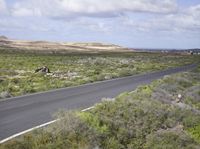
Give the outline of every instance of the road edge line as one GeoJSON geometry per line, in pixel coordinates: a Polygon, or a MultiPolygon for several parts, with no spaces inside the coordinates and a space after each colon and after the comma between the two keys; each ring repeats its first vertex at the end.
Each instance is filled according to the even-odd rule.
{"type": "MultiPolygon", "coordinates": [[[[60,119],[55,119],[57,120],[53,120],[43,124],[36,126],[21,132],[13,135],[4,139],[0,141],[0,144],[2,144],[10,140],[25,134],[34,130],[47,126],[54,123],[58,121],[60,119]]],[[[94,108],[94,106],[91,106],[91,107],[81,110],[83,112],[88,111],[94,108]]]]}

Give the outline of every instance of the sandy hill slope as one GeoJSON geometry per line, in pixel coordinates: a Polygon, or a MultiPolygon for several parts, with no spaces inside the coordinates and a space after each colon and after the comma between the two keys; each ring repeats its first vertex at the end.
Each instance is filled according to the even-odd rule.
{"type": "Polygon", "coordinates": [[[0,36],[0,40],[7,40],[9,39],[5,36],[0,36]]]}
{"type": "Polygon", "coordinates": [[[129,49],[119,46],[112,44],[94,43],[73,43],[57,42],[39,41],[12,40],[11,40],[4,36],[0,36],[0,48],[3,49],[22,51],[31,51],[48,52],[89,52],[93,53],[104,52],[125,52],[130,51],[129,49]]]}

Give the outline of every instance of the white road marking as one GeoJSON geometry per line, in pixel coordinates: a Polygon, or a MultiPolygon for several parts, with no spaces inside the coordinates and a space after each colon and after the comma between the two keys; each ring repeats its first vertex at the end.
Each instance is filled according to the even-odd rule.
{"type": "MultiPolygon", "coordinates": [[[[56,119],[56,120],[51,121],[37,126],[29,129],[21,132],[13,135],[7,138],[0,141],[0,144],[4,143],[10,140],[20,136],[27,133],[40,128],[47,126],[54,123],[58,121],[60,119],[56,119]]],[[[94,108],[94,106],[81,110],[83,112],[90,110],[94,108]]]]}
{"type": "MultiPolygon", "coordinates": [[[[100,82],[91,83],[87,84],[74,87],[70,87],[66,88],[57,89],[49,91],[42,92],[38,93],[30,94],[32,95],[27,95],[16,97],[11,98],[9,99],[13,99],[21,97],[25,97],[39,94],[44,93],[46,93],[56,91],[63,90],[71,88],[71,89],[73,88],[85,86],[91,85],[108,82],[116,80],[122,80],[120,79],[135,77],[145,75],[143,74],[137,74],[139,75],[135,75],[126,77],[117,78],[109,80],[99,81],[100,82]]],[[[7,138],[0,141],[0,144],[4,143],[12,139],[24,134],[39,128],[44,127],[51,124],[56,122],[57,121],[59,120],[57,119],[38,126],[34,127],[19,133],[11,136],[7,138]]],[[[90,110],[91,109],[95,107],[93,106],[94,107],[90,107],[82,110],[83,112],[86,111],[90,110]]],[[[155,72],[146,73],[148,74],[152,74],[158,71],[153,71],[155,72]]],[[[0,101],[0,102],[7,101],[5,100],[1,101],[3,100],[0,101]]],[[[186,65],[189,66],[191,65],[186,65]]],[[[185,66],[181,67],[182,68],[185,66]]],[[[174,69],[176,68],[171,68],[174,69]]],[[[165,69],[168,70],[170,69],[165,69]]]]}
{"type": "Polygon", "coordinates": [[[83,112],[90,110],[94,108],[94,106],[81,110],[83,112]]]}

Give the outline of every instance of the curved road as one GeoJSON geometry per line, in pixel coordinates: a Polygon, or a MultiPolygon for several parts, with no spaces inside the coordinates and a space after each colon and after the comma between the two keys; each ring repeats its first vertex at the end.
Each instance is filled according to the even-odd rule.
{"type": "Polygon", "coordinates": [[[179,72],[186,71],[190,70],[196,67],[196,64],[184,66],[183,67],[173,68],[166,70],[156,72],[133,76],[116,79],[94,83],[84,85],[76,87],[67,88],[61,89],[40,93],[18,97],[17,97],[0,102],[0,141],[12,135],[39,125],[43,124],[52,120],[52,114],[53,114],[60,109],[83,109],[91,106],[96,103],[101,102],[101,98],[106,97],[114,97],[121,93],[121,92],[134,90],[138,85],[146,84],[156,79],[163,77],[163,76],[179,72]]]}

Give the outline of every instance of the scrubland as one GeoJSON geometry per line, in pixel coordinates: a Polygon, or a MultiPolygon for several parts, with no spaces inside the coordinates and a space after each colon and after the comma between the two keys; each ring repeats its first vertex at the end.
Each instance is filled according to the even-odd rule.
{"type": "MultiPolygon", "coordinates": [[[[155,81],[150,84],[138,87],[137,89],[131,92],[125,92],[116,97],[115,100],[107,100],[94,106],[96,107],[86,112],[74,111],[62,111],[56,114],[55,118],[60,118],[59,121],[45,128],[38,130],[16,139],[1,145],[0,149],[45,149],[43,148],[53,149],[57,148],[64,149],[68,148],[69,149],[200,149],[200,109],[199,105],[200,95],[200,65],[198,68],[189,72],[185,72],[167,76],[161,79],[155,81]]],[[[140,64],[147,60],[148,61],[149,56],[144,59],[145,55],[137,54],[127,58],[129,58],[137,62],[136,58],[140,57],[144,61],[138,61],[140,64]]],[[[157,66],[166,64],[168,62],[162,62],[164,57],[152,55],[153,59],[152,62],[158,63],[158,58],[160,62],[157,66]]],[[[181,61],[181,58],[170,57],[167,58],[172,58],[171,63],[173,66],[177,66],[177,61],[173,60],[174,59],[181,61]]],[[[108,57],[108,59],[118,59],[119,58],[108,57]]],[[[145,63],[144,67],[152,64],[145,63]]],[[[120,61],[123,57],[119,56],[120,61]]],[[[141,68],[139,73],[143,72],[141,68]]]]}
{"type": "Polygon", "coordinates": [[[138,53],[134,52],[122,53],[103,53],[97,54],[93,53],[87,54],[82,53],[54,54],[44,54],[15,52],[11,52],[4,50],[0,50],[0,99],[5,98],[23,95],[32,93],[45,91],[59,88],[75,86],[88,83],[126,76],[150,72],[179,66],[187,64],[194,63],[198,59],[194,56],[156,53],[138,53]],[[50,73],[35,73],[35,69],[46,66],[50,69],[50,73]]]}

